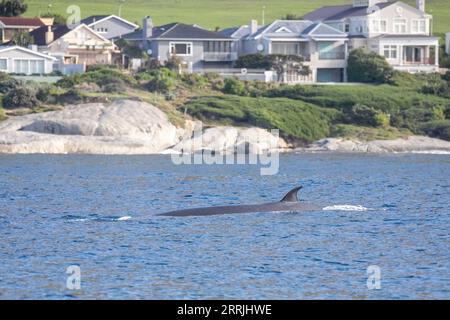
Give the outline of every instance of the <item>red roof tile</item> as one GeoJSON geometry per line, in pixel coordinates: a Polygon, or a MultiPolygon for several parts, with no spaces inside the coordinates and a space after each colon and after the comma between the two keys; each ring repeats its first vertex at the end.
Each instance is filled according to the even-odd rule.
{"type": "Polygon", "coordinates": [[[9,27],[9,26],[13,27],[24,26],[37,27],[42,26],[45,24],[38,18],[33,18],[13,17],[0,17],[0,22],[6,26],[9,27]]]}

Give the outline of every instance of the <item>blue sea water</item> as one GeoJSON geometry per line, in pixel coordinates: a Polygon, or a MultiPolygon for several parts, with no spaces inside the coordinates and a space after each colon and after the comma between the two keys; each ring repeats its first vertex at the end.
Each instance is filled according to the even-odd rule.
{"type": "Polygon", "coordinates": [[[194,165],[174,166],[168,156],[0,155],[0,299],[215,299],[219,298],[270,299],[409,299],[450,299],[450,155],[399,155],[287,154],[281,156],[279,175],[262,177],[258,166],[233,165],[223,166],[194,165]],[[156,217],[155,214],[182,208],[214,205],[269,202],[279,200],[289,189],[302,183],[301,198],[332,210],[297,213],[266,213],[205,217],[177,218],[156,217]],[[81,271],[81,290],[67,289],[67,267],[77,265],[81,271]],[[380,289],[369,290],[368,285],[368,266],[376,266],[380,272],[380,289]],[[362,211],[344,210],[348,205],[365,207],[362,211]]]}

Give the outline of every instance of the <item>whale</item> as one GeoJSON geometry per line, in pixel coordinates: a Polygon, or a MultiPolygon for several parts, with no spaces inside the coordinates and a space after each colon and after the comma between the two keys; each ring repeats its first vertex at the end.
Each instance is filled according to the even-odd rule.
{"type": "Polygon", "coordinates": [[[298,198],[299,189],[300,191],[303,187],[299,186],[289,191],[279,202],[257,204],[237,205],[219,206],[207,207],[193,208],[167,212],[166,213],[158,214],[158,216],[173,217],[209,216],[220,215],[253,213],[262,212],[266,213],[309,211],[318,211],[323,209],[320,206],[302,201],[301,202],[298,198]]]}

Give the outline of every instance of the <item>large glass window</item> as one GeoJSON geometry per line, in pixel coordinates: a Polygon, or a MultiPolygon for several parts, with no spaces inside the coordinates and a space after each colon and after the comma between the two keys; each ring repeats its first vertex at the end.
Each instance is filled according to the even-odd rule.
{"type": "Polygon", "coordinates": [[[192,55],[192,43],[182,42],[177,42],[175,43],[170,43],[170,53],[173,55],[192,55]]]}
{"type": "Polygon", "coordinates": [[[412,20],[411,31],[413,33],[426,33],[426,20],[422,19],[418,20],[412,20]]]}
{"type": "Polygon", "coordinates": [[[43,74],[45,70],[44,65],[44,61],[42,60],[30,60],[30,73],[33,74],[43,74]]]}
{"type": "Polygon", "coordinates": [[[18,60],[14,60],[14,73],[23,74],[29,74],[29,60],[21,59],[16,59],[18,60]]]}
{"type": "Polygon", "coordinates": [[[397,53],[397,46],[395,45],[385,45],[384,48],[384,56],[388,59],[397,59],[398,54],[397,53]]]}
{"type": "Polygon", "coordinates": [[[378,33],[385,33],[387,30],[387,21],[385,20],[372,20],[371,23],[371,32],[378,33]]]}
{"type": "Polygon", "coordinates": [[[7,70],[7,59],[0,59],[0,70],[7,70]]]}
{"type": "Polygon", "coordinates": [[[299,53],[299,45],[298,43],[288,42],[273,42],[272,45],[272,54],[292,55],[298,55],[299,53]]]}
{"type": "Polygon", "coordinates": [[[407,33],[407,20],[405,19],[395,19],[394,22],[394,32],[398,34],[402,34],[407,33]]]}

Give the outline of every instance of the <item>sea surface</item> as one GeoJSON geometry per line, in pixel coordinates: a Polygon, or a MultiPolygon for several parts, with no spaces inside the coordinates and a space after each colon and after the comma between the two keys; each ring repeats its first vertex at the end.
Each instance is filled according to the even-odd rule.
{"type": "Polygon", "coordinates": [[[260,167],[253,165],[173,165],[170,156],[0,155],[0,299],[336,299],[450,299],[450,156],[420,154],[366,155],[344,154],[287,154],[281,156],[279,174],[272,176],[260,176],[260,167]],[[327,209],[314,212],[263,213],[219,216],[180,218],[157,217],[156,214],[177,209],[215,205],[261,203],[280,200],[287,191],[301,183],[301,198],[327,209]]]}

